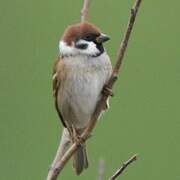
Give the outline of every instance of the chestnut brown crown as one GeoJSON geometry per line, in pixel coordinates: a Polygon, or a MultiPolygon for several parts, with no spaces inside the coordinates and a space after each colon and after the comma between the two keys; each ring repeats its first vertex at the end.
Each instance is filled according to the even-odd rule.
{"type": "Polygon", "coordinates": [[[89,35],[94,35],[92,36],[96,37],[100,36],[101,32],[96,26],[92,24],[87,22],[82,22],[84,23],[81,23],[73,25],[68,26],[65,31],[62,37],[62,40],[65,42],[69,45],[73,42],[74,42],[80,39],[89,38],[89,35]]]}

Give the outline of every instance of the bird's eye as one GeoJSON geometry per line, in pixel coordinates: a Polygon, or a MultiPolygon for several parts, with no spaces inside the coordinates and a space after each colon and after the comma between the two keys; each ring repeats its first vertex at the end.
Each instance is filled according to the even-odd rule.
{"type": "Polygon", "coordinates": [[[93,36],[89,34],[87,35],[83,38],[83,39],[87,41],[92,41],[93,40],[93,36]]]}

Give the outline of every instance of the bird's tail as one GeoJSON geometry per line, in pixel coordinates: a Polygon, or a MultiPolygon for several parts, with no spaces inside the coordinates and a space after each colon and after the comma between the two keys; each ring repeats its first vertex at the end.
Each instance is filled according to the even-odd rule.
{"type": "Polygon", "coordinates": [[[83,145],[79,145],[79,146],[76,152],[74,153],[73,158],[73,167],[77,175],[80,175],[83,170],[88,168],[88,160],[87,156],[86,147],[84,143],[83,145]]]}

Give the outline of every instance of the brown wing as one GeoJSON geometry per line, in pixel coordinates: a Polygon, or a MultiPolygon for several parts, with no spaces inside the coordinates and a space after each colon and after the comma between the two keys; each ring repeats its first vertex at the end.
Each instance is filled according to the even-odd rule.
{"type": "Polygon", "coordinates": [[[59,76],[60,74],[58,71],[58,66],[61,66],[60,60],[61,62],[60,56],[57,61],[55,63],[53,69],[53,74],[52,83],[53,93],[55,105],[55,107],[60,119],[61,119],[61,121],[64,127],[67,127],[62,115],[58,107],[58,103],[57,99],[58,91],[60,87],[61,81],[60,83],[61,79],[59,76]]]}

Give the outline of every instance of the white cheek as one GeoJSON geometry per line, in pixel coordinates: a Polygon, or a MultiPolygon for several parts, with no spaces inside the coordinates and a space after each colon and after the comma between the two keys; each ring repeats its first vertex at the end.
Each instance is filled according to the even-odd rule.
{"type": "Polygon", "coordinates": [[[74,44],[72,42],[72,46],[68,46],[67,43],[63,42],[65,41],[60,41],[59,44],[59,51],[61,55],[74,55],[78,54],[78,53],[77,49],[74,48],[74,44]]]}
{"type": "Polygon", "coordinates": [[[88,44],[87,49],[79,49],[75,48],[74,41],[71,46],[67,45],[67,43],[63,41],[60,41],[59,44],[59,51],[61,55],[84,55],[82,54],[87,55],[93,56],[96,55],[100,52],[97,48],[95,43],[93,42],[91,42],[83,40],[79,40],[78,43],[83,44],[88,44]]]}
{"type": "Polygon", "coordinates": [[[79,40],[78,43],[82,44],[80,43],[84,44],[88,44],[88,45],[87,49],[79,49],[79,52],[83,54],[89,55],[93,56],[91,55],[95,55],[99,53],[100,52],[97,48],[95,43],[91,41],[91,42],[83,40],[79,40]]]}

